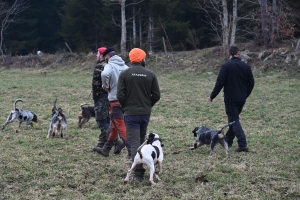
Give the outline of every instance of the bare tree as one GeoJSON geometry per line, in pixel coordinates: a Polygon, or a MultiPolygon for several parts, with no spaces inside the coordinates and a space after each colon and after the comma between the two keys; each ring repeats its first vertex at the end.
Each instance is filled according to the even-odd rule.
{"type": "Polygon", "coordinates": [[[231,36],[230,45],[233,45],[235,43],[236,31],[237,23],[238,19],[237,12],[237,0],[233,0],[233,10],[232,21],[231,36]]]}
{"type": "Polygon", "coordinates": [[[10,23],[14,23],[18,21],[18,15],[22,12],[28,8],[26,0],[15,0],[13,4],[11,5],[10,6],[7,2],[1,1],[0,4],[0,18],[1,22],[0,33],[0,49],[2,57],[3,63],[5,63],[4,54],[3,49],[2,49],[4,37],[3,36],[4,31],[7,29],[10,24],[10,23]]]}
{"type": "MultiPolygon", "coordinates": [[[[197,8],[204,12],[205,13],[207,18],[205,21],[210,27],[211,29],[215,31],[217,35],[221,42],[224,49],[227,49],[229,45],[229,35],[231,38],[231,43],[235,43],[236,26],[238,19],[236,10],[233,12],[234,18],[235,16],[234,20],[230,20],[235,24],[230,24],[229,21],[230,17],[228,11],[228,9],[227,0],[207,0],[203,1],[201,0],[197,0],[197,8]],[[231,27],[233,28],[231,31],[231,27]],[[230,32],[232,33],[230,36],[230,32]]],[[[234,8],[237,9],[237,2],[238,1],[234,0],[233,3],[234,8]]]]}
{"type": "Polygon", "coordinates": [[[267,46],[268,44],[268,35],[267,18],[267,0],[259,0],[260,5],[261,19],[261,25],[263,36],[263,42],[264,46],[267,46]]]}
{"type": "MultiPolygon", "coordinates": [[[[126,50],[127,32],[127,28],[126,24],[129,19],[126,19],[126,7],[130,5],[137,4],[143,1],[144,0],[142,0],[138,2],[131,3],[127,5],[126,4],[126,0],[106,0],[106,2],[111,3],[116,3],[120,5],[121,7],[121,38],[120,47],[121,55],[125,55],[126,54],[126,50]]],[[[115,22],[114,18],[113,21],[114,22],[115,22]]]]}

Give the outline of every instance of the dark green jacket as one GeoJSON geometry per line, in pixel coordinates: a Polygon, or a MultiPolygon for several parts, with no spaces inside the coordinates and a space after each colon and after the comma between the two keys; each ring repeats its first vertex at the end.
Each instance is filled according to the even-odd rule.
{"type": "Polygon", "coordinates": [[[117,93],[117,97],[121,105],[125,115],[150,115],[152,106],[160,99],[160,91],[158,81],[156,76],[153,72],[148,69],[144,67],[139,63],[132,63],[132,66],[127,69],[120,74],[118,81],[117,93]]]}

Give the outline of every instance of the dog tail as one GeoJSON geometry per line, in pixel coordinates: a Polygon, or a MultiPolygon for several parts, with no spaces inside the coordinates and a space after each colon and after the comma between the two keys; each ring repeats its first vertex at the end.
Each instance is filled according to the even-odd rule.
{"type": "Polygon", "coordinates": [[[140,159],[144,158],[143,157],[141,151],[142,147],[147,143],[147,139],[137,150],[137,152],[140,156],[140,159]]]}
{"type": "Polygon", "coordinates": [[[91,105],[87,103],[83,103],[85,104],[81,104],[80,107],[82,108],[84,106],[91,105]]]}
{"type": "Polygon", "coordinates": [[[21,99],[17,99],[14,103],[13,107],[15,111],[16,107],[17,102],[21,102],[19,101],[23,102],[23,100],[21,99]]]}
{"type": "Polygon", "coordinates": [[[53,103],[53,108],[57,113],[58,109],[56,107],[57,98],[56,98],[53,103]]]}

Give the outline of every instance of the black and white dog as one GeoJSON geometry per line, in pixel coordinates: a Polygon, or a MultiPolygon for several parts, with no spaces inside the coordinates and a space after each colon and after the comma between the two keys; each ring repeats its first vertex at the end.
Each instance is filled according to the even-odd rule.
{"type": "Polygon", "coordinates": [[[217,143],[221,144],[221,145],[224,149],[228,157],[230,156],[228,148],[228,145],[225,139],[224,131],[223,131],[226,127],[231,125],[232,124],[236,122],[234,121],[226,125],[220,130],[212,130],[204,126],[201,126],[195,127],[193,131],[192,132],[194,133],[194,137],[197,137],[194,143],[194,146],[190,149],[193,150],[205,144],[208,145],[210,145],[210,156],[214,155],[213,154],[214,149],[217,143]]]}
{"type": "Polygon", "coordinates": [[[53,104],[52,115],[52,119],[50,123],[50,129],[49,127],[47,138],[49,138],[52,136],[54,137],[56,133],[61,135],[62,139],[63,137],[63,129],[64,131],[67,127],[67,120],[61,108],[56,108],[56,106],[57,98],[56,98],[53,104]]]}
{"type": "Polygon", "coordinates": [[[151,133],[147,135],[147,140],[138,148],[137,153],[134,159],[134,161],[130,169],[128,170],[126,178],[124,179],[124,183],[128,183],[131,172],[135,170],[140,164],[145,164],[149,167],[150,171],[150,176],[149,180],[153,185],[155,184],[153,180],[153,176],[154,174],[158,181],[159,179],[158,174],[162,173],[162,162],[164,157],[162,147],[164,146],[158,134],[152,133],[151,133]],[[155,171],[155,164],[158,164],[159,168],[158,171],[155,171]]]}
{"type": "Polygon", "coordinates": [[[22,99],[18,99],[14,102],[13,107],[13,109],[10,113],[6,121],[2,126],[2,129],[0,130],[4,130],[4,129],[7,125],[8,124],[13,122],[18,119],[19,121],[19,125],[18,127],[19,129],[22,123],[22,122],[26,122],[27,125],[31,125],[33,128],[33,123],[31,122],[38,122],[38,119],[36,115],[32,112],[28,110],[24,110],[17,108],[16,107],[17,102],[23,102],[23,100],[22,99]]]}

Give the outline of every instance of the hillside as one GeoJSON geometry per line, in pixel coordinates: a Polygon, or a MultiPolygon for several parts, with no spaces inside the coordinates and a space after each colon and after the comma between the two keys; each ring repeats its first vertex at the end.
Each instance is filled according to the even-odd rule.
{"type": "MultiPolygon", "coordinates": [[[[241,58],[253,67],[253,72],[257,75],[264,72],[269,72],[275,70],[278,72],[283,72],[284,76],[300,76],[300,49],[296,50],[297,40],[278,44],[276,48],[268,49],[264,49],[252,44],[239,44],[240,49],[242,54],[241,58]]],[[[168,71],[181,69],[192,70],[199,70],[203,71],[216,70],[228,57],[221,47],[210,47],[212,48],[201,49],[192,51],[170,52],[167,53],[159,52],[148,54],[146,61],[149,68],[155,68],[168,71]]],[[[64,52],[65,53],[49,54],[31,55],[13,57],[7,56],[5,58],[5,63],[1,67],[5,69],[18,68],[36,68],[42,72],[47,74],[47,69],[51,68],[70,67],[75,67],[83,69],[89,69],[95,65],[95,53],[84,54],[80,54],[64,52]]],[[[129,64],[128,57],[123,59],[129,64]]]]}

